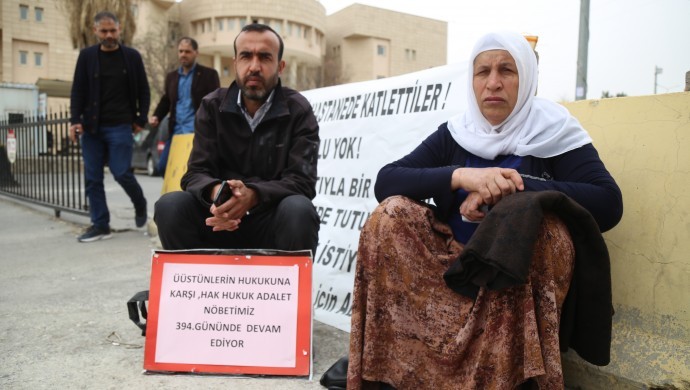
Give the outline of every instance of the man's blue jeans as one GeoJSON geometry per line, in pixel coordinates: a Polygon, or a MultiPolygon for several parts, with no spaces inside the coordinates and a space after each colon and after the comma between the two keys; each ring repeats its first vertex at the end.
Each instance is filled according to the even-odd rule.
{"type": "Polygon", "coordinates": [[[167,161],[169,156],[170,146],[171,148],[172,134],[165,143],[164,149],[163,150],[159,158],[157,169],[157,173],[162,176],[164,176],[167,164],[167,161]]]}
{"type": "Polygon", "coordinates": [[[136,210],[146,209],[146,201],[141,187],[137,181],[131,169],[131,162],[133,150],[133,137],[131,124],[110,126],[100,126],[94,135],[87,131],[83,133],[81,141],[85,173],[86,195],[89,201],[91,220],[92,224],[102,229],[109,228],[110,216],[104,190],[104,169],[106,161],[113,176],[130,198],[136,210]]]}

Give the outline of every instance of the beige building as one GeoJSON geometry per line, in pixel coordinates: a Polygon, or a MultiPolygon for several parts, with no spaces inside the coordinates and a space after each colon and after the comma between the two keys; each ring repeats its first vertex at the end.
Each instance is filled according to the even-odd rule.
{"type": "MultiPolygon", "coordinates": [[[[176,65],[175,42],[183,35],[193,36],[199,43],[199,63],[213,67],[219,72],[222,85],[228,85],[235,77],[233,63],[233,40],[243,26],[253,22],[268,24],[282,36],[285,46],[283,57],[287,65],[281,79],[285,85],[301,90],[392,76],[446,64],[447,22],[356,4],[328,16],[320,2],[315,0],[235,0],[231,2],[212,0],[131,0],[137,28],[132,45],[142,53],[152,86],[152,109],[157,102],[165,73],[176,65]]],[[[40,92],[47,94],[49,108],[53,110],[66,108],[78,49],[73,47],[69,34],[69,21],[61,0],[2,0],[0,8],[0,82],[15,84],[37,84],[40,92]]]]}
{"type": "Polygon", "coordinates": [[[447,64],[447,23],[440,21],[358,4],[354,4],[327,17],[327,53],[324,67],[325,81],[327,85],[370,80],[403,74],[436,66],[447,64]]]}
{"type": "Polygon", "coordinates": [[[185,0],[179,4],[179,21],[183,34],[192,36],[199,42],[200,54],[211,59],[210,65],[219,71],[222,85],[228,85],[235,77],[232,61],[234,52],[233,47],[234,38],[245,25],[254,22],[270,25],[283,38],[285,47],[283,55],[286,65],[282,78],[284,84],[301,90],[314,88],[321,86],[320,73],[321,62],[325,52],[325,28],[326,18],[324,6],[314,0],[296,0],[286,1],[264,0],[237,0],[230,2],[219,2],[215,0],[185,0]]]}
{"type": "MultiPolygon", "coordinates": [[[[78,52],[73,47],[69,37],[69,28],[62,10],[58,8],[59,1],[49,0],[2,0],[0,7],[0,63],[0,82],[16,84],[37,84],[43,93],[48,89],[54,105],[63,104],[63,109],[68,102],[64,93],[64,88],[54,88],[57,84],[71,85],[65,81],[71,81],[78,52]],[[55,83],[50,80],[63,80],[55,83]]],[[[6,114],[0,111],[0,120],[6,114]]]]}

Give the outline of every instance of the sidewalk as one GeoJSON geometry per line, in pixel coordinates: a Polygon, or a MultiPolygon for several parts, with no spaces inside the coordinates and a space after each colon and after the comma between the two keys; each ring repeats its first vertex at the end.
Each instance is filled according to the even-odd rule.
{"type": "MultiPolygon", "coordinates": [[[[314,320],[314,358],[313,381],[303,378],[241,378],[228,376],[143,374],[144,337],[128,317],[126,303],[136,292],[148,289],[151,251],[157,248],[157,239],[147,235],[147,229],[135,229],[131,203],[114,199],[108,194],[115,234],[112,239],[85,244],[76,242],[76,237],[88,223],[88,218],[63,213],[60,219],[54,218],[52,210],[26,204],[0,195],[0,287],[0,346],[0,388],[5,389],[121,389],[184,389],[193,388],[216,389],[325,389],[317,382],[323,372],[347,351],[349,334],[314,320]]],[[[149,190],[142,182],[149,202],[150,217],[157,197],[155,182],[149,190]]]]}

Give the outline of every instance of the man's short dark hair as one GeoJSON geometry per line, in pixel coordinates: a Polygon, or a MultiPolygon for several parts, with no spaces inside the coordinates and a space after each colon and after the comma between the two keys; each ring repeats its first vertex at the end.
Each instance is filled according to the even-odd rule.
{"type": "Polygon", "coordinates": [[[185,42],[189,43],[192,47],[194,51],[198,51],[198,44],[196,40],[190,37],[189,37],[186,36],[179,39],[177,45],[178,46],[181,44],[179,43],[185,42]]]}
{"type": "Polygon", "coordinates": [[[94,18],[94,23],[97,24],[102,20],[105,19],[109,19],[113,21],[114,23],[119,25],[119,20],[116,16],[116,15],[111,12],[107,11],[101,11],[96,14],[94,18]]]}
{"type": "Polygon", "coordinates": [[[235,56],[237,55],[236,41],[240,34],[244,32],[262,32],[269,31],[276,35],[279,41],[278,61],[282,60],[283,53],[284,49],[284,44],[282,39],[278,33],[269,26],[264,24],[256,23],[252,23],[244,26],[238,35],[235,39],[233,44],[235,56]]]}

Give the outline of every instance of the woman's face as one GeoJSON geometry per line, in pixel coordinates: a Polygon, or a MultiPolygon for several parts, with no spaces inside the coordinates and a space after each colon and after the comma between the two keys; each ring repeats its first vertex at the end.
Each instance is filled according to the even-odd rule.
{"type": "Polygon", "coordinates": [[[473,66],[473,87],[478,106],[481,112],[491,125],[497,125],[503,122],[510,114],[516,105],[518,94],[519,80],[516,62],[507,50],[489,50],[481,53],[475,58],[473,66]]]}

